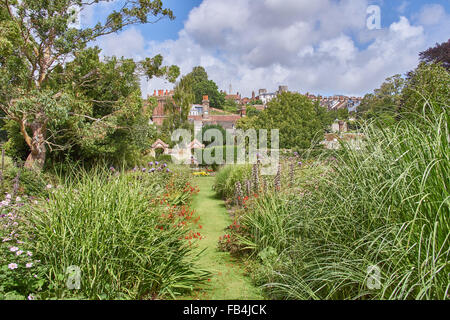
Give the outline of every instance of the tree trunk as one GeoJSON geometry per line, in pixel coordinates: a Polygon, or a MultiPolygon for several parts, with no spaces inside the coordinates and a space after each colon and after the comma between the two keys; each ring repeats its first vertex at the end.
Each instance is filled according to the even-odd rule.
{"type": "Polygon", "coordinates": [[[36,122],[31,125],[33,135],[30,147],[31,151],[25,163],[25,168],[36,170],[42,170],[44,166],[46,157],[45,134],[45,124],[36,122]]]}

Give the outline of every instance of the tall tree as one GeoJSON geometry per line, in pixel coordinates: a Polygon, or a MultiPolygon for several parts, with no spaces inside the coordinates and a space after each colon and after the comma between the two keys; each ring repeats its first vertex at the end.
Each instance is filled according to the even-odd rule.
{"type": "Polygon", "coordinates": [[[168,134],[172,132],[173,130],[182,128],[185,129],[191,128],[188,122],[189,113],[191,109],[191,106],[194,102],[195,97],[192,86],[192,78],[188,77],[184,77],[176,85],[172,99],[168,98],[167,102],[165,104],[165,112],[168,117],[164,120],[163,127],[163,131],[168,134]]]}
{"type": "Polygon", "coordinates": [[[193,71],[183,77],[186,78],[190,78],[190,82],[195,96],[194,103],[201,104],[203,99],[203,96],[208,95],[210,102],[210,107],[222,109],[225,103],[225,95],[219,91],[217,84],[212,80],[208,79],[208,75],[205,69],[201,66],[193,67],[193,71]]]}
{"type": "MultiPolygon", "coordinates": [[[[77,29],[72,26],[78,7],[84,10],[90,6],[108,0],[98,0],[85,2],[81,0],[0,0],[0,12],[2,19],[0,23],[0,49],[2,53],[0,60],[0,106],[8,118],[18,123],[21,133],[30,149],[30,153],[25,163],[25,167],[41,169],[46,159],[47,131],[49,123],[54,120],[66,117],[73,105],[79,103],[77,95],[55,85],[54,76],[62,77],[60,72],[66,61],[70,61],[91,42],[102,36],[123,30],[124,27],[135,24],[153,23],[165,17],[174,19],[173,11],[163,7],[162,0],[152,0],[140,1],[128,0],[122,1],[121,9],[110,14],[103,23],[99,22],[94,27],[77,29]]],[[[156,76],[165,76],[172,82],[177,68],[161,68],[162,57],[158,56],[144,60],[140,65],[141,71],[149,78],[156,76]]],[[[84,75],[83,82],[89,82],[91,77],[95,75],[95,69],[84,75]]]]}
{"type": "Polygon", "coordinates": [[[314,104],[306,97],[300,94],[286,92],[279,95],[269,103],[267,108],[255,117],[247,117],[240,120],[237,127],[244,130],[252,128],[257,129],[279,129],[280,137],[280,148],[298,148],[307,149],[323,140],[324,134],[324,128],[322,120],[316,111],[314,104]]]}

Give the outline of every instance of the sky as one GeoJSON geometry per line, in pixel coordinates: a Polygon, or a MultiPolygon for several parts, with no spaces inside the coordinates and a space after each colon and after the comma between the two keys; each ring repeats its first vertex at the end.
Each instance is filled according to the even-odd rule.
{"type": "MultiPolygon", "coordinates": [[[[119,33],[102,37],[96,42],[105,56],[122,56],[138,60],[162,53],[165,63],[179,65],[182,74],[187,74],[196,66],[203,66],[220,89],[228,92],[231,84],[233,93],[239,92],[246,97],[264,87],[270,92],[276,91],[280,85],[287,85],[291,91],[328,95],[340,94],[362,96],[380,86],[386,78],[396,74],[404,74],[417,66],[419,53],[434,45],[448,40],[450,33],[450,0],[225,0],[164,0],[164,6],[172,9],[176,17],[174,21],[164,19],[155,24],[131,26],[119,33]],[[380,7],[380,27],[367,27],[373,15],[366,12],[369,6],[380,7]]],[[[82,10],[81,20],[82,26],[89,26],[103,18],[123,1],[115,0],[82,10]]],[[[152,94],[154,90],[174,88],[172,84],[160,78],[149,81],[142,80],[143,95],[152,94]]]]}

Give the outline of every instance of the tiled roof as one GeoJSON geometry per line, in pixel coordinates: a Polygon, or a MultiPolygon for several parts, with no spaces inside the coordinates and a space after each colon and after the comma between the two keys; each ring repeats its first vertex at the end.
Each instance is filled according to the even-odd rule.
{"type": "Polygon", "coordinates": [[[189,120],[200,121],[205,120],[205,122],[233,122],[233,123],[241,119],[241,116],[239,115],[211,115],[207,118],[205,119],[204,120],[202,116],[189,116],[189,120]]]}

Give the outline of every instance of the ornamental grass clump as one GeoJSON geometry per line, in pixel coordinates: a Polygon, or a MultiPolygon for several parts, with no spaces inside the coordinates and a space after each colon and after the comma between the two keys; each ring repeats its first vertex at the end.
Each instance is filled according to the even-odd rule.
{"type": "Polygon", "coordinates": [[[380,128],[370,125],[364,128],[365,139],[358,150],[343,142],[340,152],[325,173],[310,178],[315,184],[305,185],[302,194],[282,193],[261,197],[243,217],[240,223],[248,229],[248,234],[240,239],[242,247],[253,249],[253,256],[259,258],[269,251],[277,253],[268,265],[263,263],[255,279],[266,289],[267,296],[276,299],[448,299],[450,290],[449,274],[450,238],[449,221],[450,213],[449,178],[450,174],[449,107],[441,107],[441,112],[405,118],[391,127],[380,128]],[[369,286],[373,276],[368,270],[380,270],[376,286],[369,286]]]}
{"type": "Polygon", "coordinates": [[[155,199],[163,198],[176,181],[169,185],[171,176],[164,172],[152,173],[137,172],[129,174],[125,173],[113,176],[101,169],[90,173],[80,172],[75,178],[67,180],[63,187],[54,191],[43,205],[31,211],[29,219],[33,226],[30,231],[33,235],[35,249],[43,263],[48,267],[48,280],[56,296],[61,297],[72,294],[66,289],[65,276],[67,268],[73,266],[79,267],[81,272],[81,289],[76,293],[90,299],[146,299],[150,297],[174,297],[192,288],[206,277],[206,273],[195,265],[197,257],[185,237],[190,230],[186,224],[177,224],[173,217],[169,220],[164,217],[170,208],[167,200],[160,202],[155,199]]]}

